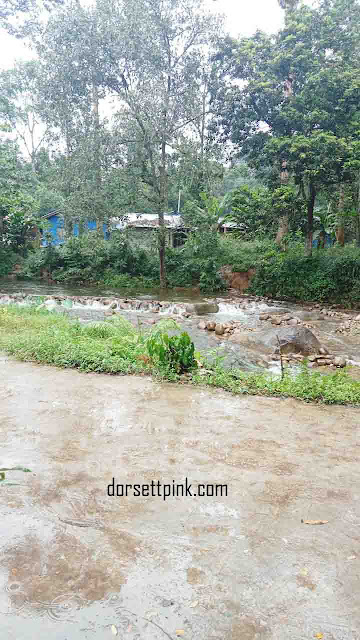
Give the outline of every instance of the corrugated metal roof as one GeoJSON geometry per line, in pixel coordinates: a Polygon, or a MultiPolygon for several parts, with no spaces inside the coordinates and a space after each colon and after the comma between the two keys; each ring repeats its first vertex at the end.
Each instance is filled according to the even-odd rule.
{"type": "MultiPolygon", "coordinates": [[[[126,215],[123,219],[117,218],[111,218],[111,225],[118,229],[123,229],[127,227],[150,228],[157,228],[159,225],[159,221],[158,214],[143,213],[131,213],[126,215]]],[[[171,228],[184,228],[184,222],[179,214],[164,214],[164,219],[166,227],[171,228]]]]}

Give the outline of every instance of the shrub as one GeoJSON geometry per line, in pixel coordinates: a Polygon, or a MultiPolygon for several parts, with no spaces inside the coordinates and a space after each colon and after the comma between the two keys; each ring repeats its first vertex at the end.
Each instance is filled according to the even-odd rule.
{"type": "Polygon", "coordinates": [[[147,348],[149,356],[155,365],[166,371],[173,371],[178,374],[180,374],[195,368],[197,365],[194,354],[195,352],[194,345],[186,331],[180,334],[182,335],[169,337],[168,333],[156,332],[147,341],[147,348]]]}
{"type": "Polygon", "coordinates": [[[19,258],[12,250],[4,247],[0,245],[0,277],[8,275],[12,270],[19,258]]]}
{"type": "Polygon", "coordinates": [[[256,274],[250,285],[249,291],[258,295],[269,295],[275,298],[293,298],[309,301],[315,300],[353,305],[360,303],[360,250],[355,247],[338,247],[316,250],[311,257],[306,257],[303,252],[303,248],[295,246],[285,253],[278,251],[262,258],[257,265],[256,274]]]}

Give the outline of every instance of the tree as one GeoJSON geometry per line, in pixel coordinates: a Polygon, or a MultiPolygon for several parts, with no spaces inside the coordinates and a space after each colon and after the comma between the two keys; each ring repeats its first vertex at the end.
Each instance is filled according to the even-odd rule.
{"type": "MultiPolygon", "coordinates": [[[[323,7],[311,9],[302,5],[288,14],[285,28],[273,37],[258,32],[251,38],[242,39],[239,43],[225,41],[219,60],[237,82],[236,86],[228,83],[218,100],[221,125],[224,131],[240,148],[242,154],[246,155],[251,166],[258,167],[265,165],[273,169],[268,179],[273,188],[280,185],[280,170],[285,170],[291,182],[295,184],[307,207],[307,252],[311,254],[314,209],[316,198],[321,189],[354,179],[349,167],[358,163],[356,132],[359,113],[360,77],[359,67],[354,65],[359,37],[353,29],[345,30],[344,40],[340,42],[336,37],[337,29],[342,24],[349,24],[353,18],[359,23],[359,7],[340,21],[339,2],[328,0],[323,7]],[[284,88],[291,78],[291,92],[284,94],[284,88]],[[239,89],[238,79],[244,83],[239,89]]],[[[349,3],[344,7],[344,0],[341,7],[350,11],[349,3]]]]}
{"type": "Polygon", "coordinates": [[[168,183],[172,149],[177,143],[181,134],[186,132],[192,124],[204,122],[204,80],[202,72],[204,60],[219,28],[219,20],[204,12],[202,0],[125,0],[101,5],[100,32],[107,35],[101,42],[101,58],[104,62],[100,85],[111,91],[124,106],[121,112],[124,131],[135,135],[135,142],[142,171],[142,179],[152,190],[157,201],[159,230],[160,285],[166,287],[165,260],[165,237],[164,214],[168,209],[169,189],[168,183]]]}
{"type": "Polygon", "coordinates": [[[0,87],[1,93],[0,118],[16,136],[30,160],[33,173],[37,173],[37,158],[44,146],[50,139],[50,126],[45,124],[43,119],[40,89],[40,67],[36,61],[18,63],[14,68],[0,73],[0,87]]]}
{"type": "Polygon", "coordinates": [[[31,238],[37,220],[36,211],[36,201],[31,194],[33,187],[31,172],[22,159],[17,146],[13,141],[6,138],[0,141],[0,247],[5,250],[24,251],[28,242],[31,238]]]}
{"type": "Polygon", "coordinates": [[[63,5],[65,0],[0,0],[0,29],[4,29],[16,37],[24,37],[28,35],[37,24],[39,16],[44,10],[48,12],[57,7],[63,5]]]}

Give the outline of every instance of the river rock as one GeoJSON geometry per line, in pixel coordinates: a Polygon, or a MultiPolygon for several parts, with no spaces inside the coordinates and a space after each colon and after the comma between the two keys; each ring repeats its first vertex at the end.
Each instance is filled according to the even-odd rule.
{"type": "Polygon", "coordinates": [[[218,335],[223,335],[225,331],[223,324],[216,324],[215,329],[215,334],[218,335]]]}
{"type": "Polygon", "coordinates": [[[206,327],[208,331],[215,331],[216,323],[212,321],[208,321],[210,322],[207,322],[206,327]]]}
{"type": "Polygon", "coordinates": [[[117,304],[118,303],[114,302],[110,305],[110,309],[115,309],[117,308],[117,304]]]}
{"type": "Polygon", "coordinates": [[[264,313],[260,314],[259,318],[260,320],[264,320],[264,321],[269,319],[270,317],[271,316],[267,313],[264,313]]]}
{"type": "Polygon", "coordinates": [[[328,349],[324,346],[321,346],[319,350],[319,354],[324,355],[325,355],[325,356],[329,354],[329,353],[328,349]]]}
{"type": "Polygon", "coordinates": [[[199,329],[204,330],[207,328],[206,322],[204,321],[200,321],[197,326],[198,326],[199,329]]]}
{"type": "Polygon", "coordinates": [[[334,359],[334,364],[337,368],[338,367],[342,368],[346,366],[346,358],[342,356],[336,356],[334,359]]]}
{"type": "Polygon", "coordinates": [[[193,313],[197,315],[204,315],[212,313],[217,313],[219,310],[219,306],[217,303],[204,302],[200,303],[187,304],[185,308],[186,312],[191,314],[193,313]]]}
{"type": "Polygon", "coordinates": [[[271,319],[271,323],[274,325],[281,325],[282,319],[277,317],[272,317],[271,319]]]}
{"type": "Polygon", "coordinates": [[[290,318],[287,322],[288,325],[291,326],[296,326],[300,322],[298,318],[290,318]]]}
{"type": "Polygon", "coordinates": [[[285,326],[278,329],[276,333],[271,337],[271,341],[278,352],[279,347],[278,338],[279,340],[282,354],[295,353],[300,353],[303,355],[308,355],[316,353],[319,353],[321,345],[316,337],[308,328],[302,327],[293,327],[285,326]]]}
{"type": "Polygon", "coordinates": [[[323,358],[319,358],[321,359],[317,359],[317,365],[319,366],[323,366],[327,365],[327,361],[323,358]]]}

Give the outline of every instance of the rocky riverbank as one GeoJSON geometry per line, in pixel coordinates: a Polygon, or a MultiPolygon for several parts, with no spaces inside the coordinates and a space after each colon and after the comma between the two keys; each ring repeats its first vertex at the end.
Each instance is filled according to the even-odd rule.
{"type": "Polygon", "coordinates": [[[267,368],[278,372],[281,362],[295,367],[306,358],[309,367],[336,368],[360,365],[360,347],[356,338],[360,325],[360,315],[334,306],[326,308],[319,305],[290,305],[283,301],[274,301],[264,297],[238,296],[202,300],[198,302],[164,301],[153,299],[140,299],[133,297],[69,295],[39,295],[22,292],[0,294],[0,305],[12,304],[29,305],[71,315],[83,323],[103,320],[110,316],[122,315],[137,325],[154,325],[163,317],[175,319],[180,327],[188,332],[199,350],[219,349],[223,351],[230,366],[267,368]]]}

